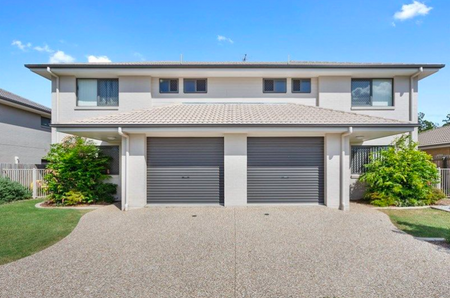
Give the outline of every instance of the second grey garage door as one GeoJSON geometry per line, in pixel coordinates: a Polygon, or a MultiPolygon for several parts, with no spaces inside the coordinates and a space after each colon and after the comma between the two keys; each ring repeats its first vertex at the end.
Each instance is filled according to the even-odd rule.
{"type": "Polygon", "coordinates": [[[323,190],[324,186],[323,182],[324,146],[323,138],[317,137],[276,137],[272,138],[248,138],[248,203],[323,203],[323,190]]]}
{"type": "Polygon", "coordinates": [[[223,138],[147,138],[147,203],[153,204],[223,204],[224,144],[223,138]]]}

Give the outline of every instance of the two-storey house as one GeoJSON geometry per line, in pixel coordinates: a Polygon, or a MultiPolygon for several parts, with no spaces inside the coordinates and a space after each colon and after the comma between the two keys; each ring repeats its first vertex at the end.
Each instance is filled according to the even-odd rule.
{"type": "Polygon", "coordinates": [[[287,63],[219,62],[175,62],[51,64],[26,65],[30,70],[52,81],[52,142],[58,142],[67,133],[97,140],[101,146],[116,146],[120,152],[120,162],[117,179],[121,186],[122,209],[157,205],[189,205],[194,204],[236,206],[264,204],[323,204],[332,208],[348,209],[350,198],[359,198],[362,194],[356,180],[371,152],[387,145],[399,134],[409,134],[417,140],[417,102],[419,81],[445,66],[440,64],[399,64],[296,62],[287,63]]]}

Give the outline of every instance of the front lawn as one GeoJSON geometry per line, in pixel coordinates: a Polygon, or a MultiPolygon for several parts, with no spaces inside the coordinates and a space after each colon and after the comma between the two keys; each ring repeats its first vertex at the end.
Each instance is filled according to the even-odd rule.
{"type": "Polygon", "coordinates": [[[26,201],[20,201],[3,205],[0,206],[0,265],[28,256],[52,245],[67,236],[75,227],[82,216],[90,210],[71,210],[39,209],[34,206],[43,200],[28,200],[26,201]]]}
{"type": "Polygon", "coordinates": [[[450,237],[450,213],[448,212],[426,208],[428,209],[386,210],[382,210],[382,212],[386,213],[394,224],[396,226],[407,233],[417,237],[448,238],[450,237]]]}

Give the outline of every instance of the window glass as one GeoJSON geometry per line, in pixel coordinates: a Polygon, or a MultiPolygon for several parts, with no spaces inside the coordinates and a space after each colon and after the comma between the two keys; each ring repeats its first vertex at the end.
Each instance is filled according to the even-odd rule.
{"type": "Polygon", "coordinates": [[[50,128],[51,120],[51,119],[45,117],[41,117],[41,126],[50,128]]]}
{"type": "Polygon", "coordinates": [[[167,93],[174,92],[174,93],[178,92],[178,80],[176,79],[160,79],[160,93],[167,93]]]}
{"type": "Polygon", "coordinates": [[[197,80],[197,92],[204,92],[208,91],[206,89],[206,80],[202,79],[203,80],[197,80]]]}
{"type": "Polygon", "coordinates": [[[390,79],[373,79],[372,82],[372,105],[375,106],[392,106],[393,102],[392,97],[392,80],[390,79]]]}
{"type": "Polygon", "coordinates": [[[301,81],[300,88],[300,92],[309,93],[311,93],[311,80],[309,79],[302,79],[301,81]]]}
{"type": "Polygon", "coordinates": [[[118,104],[118,80],[102,79],[98,80],[98,106],[117,106],[118,104]]]}
{"type": "Polygon", "coordinates": [[[196,92],[196,81],[194,80],[186,80],[185,78],[184,83],[184,92],[189,93],[196,92]]]}
{"type": "Polygon", "coordinates": [[[274,92],[281,93],[287,92],[286,91],[286,81],[284,80],[275,80],[274,88],[274,92]]]}
{"type": "Polygon", "coordinates": [[[99,146],[100,152],[105,155],[109,157],[110,157],[110,162],[108,167],[107,174],[112,175],[119,175],[119,146],[99,146]]]}
{"type": "Polygon", "coordinates": [[[292,82],[292,90],[293,92],[310,93],[311,91],[311,80],[309,79],[293,79],[292,82]]]}
{"type": "Polygon", "coordinates": [[[372,105],[371,100],[371,80],[352,80],[351,84],[352,102],[352,106],[370,106],[372,105]]]}
{"type": "Polygon", "coordinates": [[[78,106],[97,106],[97,80],[95,79],[79,79],[78,82],[78,106]]]}
{"type": "Polygon", "coordinates": [[[274,90],[274,80],[264,80],[264,91],[267,92],[273,92],[274,90]]]}

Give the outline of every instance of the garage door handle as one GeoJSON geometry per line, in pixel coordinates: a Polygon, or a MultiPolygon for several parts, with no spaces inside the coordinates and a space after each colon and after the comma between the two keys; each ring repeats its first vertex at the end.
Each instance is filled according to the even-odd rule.
{"type": "Polygon", "coordinates": [[[182,179],[189,179],[191,177],[187,176],[182,176],[182,179]]]}
{"type": "Polygon", "coordinates": [[[283,176],[280,178],[285,179],[289,179],[289,176],[283,176]]]}

